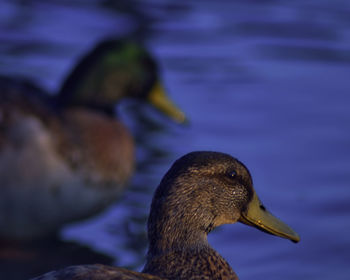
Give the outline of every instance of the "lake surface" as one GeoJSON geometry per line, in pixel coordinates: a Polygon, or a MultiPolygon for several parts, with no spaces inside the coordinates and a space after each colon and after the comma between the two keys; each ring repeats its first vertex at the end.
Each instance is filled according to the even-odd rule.
{"type": "Polygon", "coordinates": [[[65,228],[61,238],[85,245],[98,252],[111,256],[115,265],[142,269],[146,247],[145,224],[153,192],[163,175],[175,159],[192,150],[213,150],[225,152],[237,157],[248,166],[253,176],[256,191],[268,209],[296,230],[301,235],[301,242],[297,244],[261,232],[241,224],[223,226],[210,234],[209,240],[212,246],[225,257],[242,280],[265,279],[322,279],[345,280],[350,278],[350,19],[350,1],[271,1],[184,1],[82,1],[12,1],[0,0],[0,74],[28,76],[50,91],[56,90],[75,61],[100,40],[108,36],[120,36],[135,32],[141,37],[159,62],[164,83],[173,99],[186,112],[191,125],[182,127],[171,123],[147,107],[128,103],[120,107],[122,115],[137,139],[138,168],[130,187],[121,200],[97,217],[65,228]]]}

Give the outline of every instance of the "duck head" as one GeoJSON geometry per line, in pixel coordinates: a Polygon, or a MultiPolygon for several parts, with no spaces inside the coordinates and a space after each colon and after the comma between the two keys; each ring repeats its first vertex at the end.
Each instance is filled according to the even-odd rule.
{"type": "Polygon", "coordinates": [[[114,107],[122,98],[134,98],[147,101],[160,111],[167,115],[175,121],[181,123],[185,121],[185,116],[183,112],[176,107],[168,97],[159,79],[157,65],[155,61],[145,48],[139,44],[131,40],[106,40],[98,45],[87,55],[80,61],[67,78],[63,84],[58,94],[58,102],[64,105],[77,105],[86,106],[104,111],[108,113],[114,112],[114,107]]]}
{"type": "Polygon", "coordinates": [[[258,198],[254,190],[251,176],[247,168],[238,160],[226,154],[215,152],[192,152],[177,160],[165,175],[156,191],[152,202],[148,225],[148,233],[150,241],[150,254],[183,248],[185,246],[200,246],[207,243],[207,234],[214,228],[223,224],[241,222],[277,236],[289,239],[295,242],[299,242],[299,236],[291,228],[267,211],[258,198]]]}

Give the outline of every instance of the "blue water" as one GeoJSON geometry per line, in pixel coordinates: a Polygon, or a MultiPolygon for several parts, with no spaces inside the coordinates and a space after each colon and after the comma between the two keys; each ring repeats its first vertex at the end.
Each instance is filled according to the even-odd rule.
{"type": "Polygon", "coordinates": [[[212,233],[209,238],[210,242],[229,262],[242,280],[257,279],[322,279],[345,280],[350,278],[350,38],[350,2],[318,0],[300,1],[155,1],[120,1],[116,8],[112,1],[2,1],[0,5],[0,74],[22,75],[31,78],[49,90],[55,90],[77,59],[102,38],[112,35],[121,35],[137,31],[158,60],[162,70],[163,81],[173,99],[187,114],[191,124],[187,127],[177,126],[162,118],[147,107],[125,104],[121,109],[123,117],[129,125],[138,141],[137,151],[139,166],[130,188],[122,199],[98,217],[66,228],[61,235],[65,240],[74,240],[113,257],[115,265],[142,269],[146,247],[145,223],[153,191],[164,173],[176,158],[192,150],[216,150],[235,155],[248,166],[253,176],[256,191],[266,206],[300,234],[301,242],[297,244],[266,234],[241,224],[223,226],[212,233]],[[151,124],[142,122],[146,115],[151,124]]]}

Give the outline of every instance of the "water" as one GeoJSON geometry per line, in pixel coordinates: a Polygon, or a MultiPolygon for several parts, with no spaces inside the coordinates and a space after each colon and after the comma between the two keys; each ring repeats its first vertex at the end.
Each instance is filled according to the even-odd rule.
{"type": "Polygon", "coordinates": [[[112,1],[0,1],[0,73],[22,75],[37,81],[46,89],[55,90],[77,58],[104,36],[139,32],[160,63],[164,82],[172,97],[187,114],[191,122],[189,127],[179,127],[163,119],[148,108],[127,104],[122,107],[123,116],[137,137],[139,167],[124,198],[98,217],[66,228],[62,233],[63,239],[76,241],[114,258],[114,264],[141,270],[146,249],[145,224],[152,193],[164,173],[176,158],[192,150],[214,150],[226,152],[239,158],[248,166],[253,176],[256,191],[267,207],[296,230],[301,235],[301,242],[297,244],[265,234],[244,225],[226,225],[213,232],[209,238],[210,243],[224,256],[243,280],[262,278],[275,279],[325,279],[344,280],[350,277],[349,259],[350,255],[350,129],[350,81],[350,4],[346,1],[202,1],[120,1],[116,8],[112,1]]]}

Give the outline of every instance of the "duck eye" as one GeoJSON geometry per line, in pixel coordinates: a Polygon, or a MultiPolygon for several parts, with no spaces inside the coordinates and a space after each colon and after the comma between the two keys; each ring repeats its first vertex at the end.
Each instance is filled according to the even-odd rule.
{"type": "Polygon", "coordinates": [[[236,171],[230,171],[229,173],[228,171],[228,176],[231,178],[235,178],[237,174],[236,171]]]}

